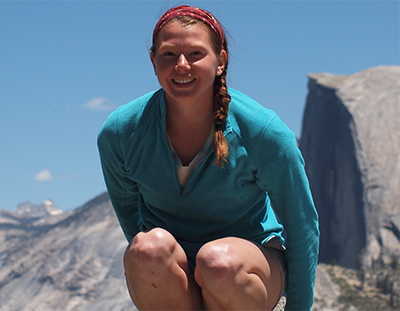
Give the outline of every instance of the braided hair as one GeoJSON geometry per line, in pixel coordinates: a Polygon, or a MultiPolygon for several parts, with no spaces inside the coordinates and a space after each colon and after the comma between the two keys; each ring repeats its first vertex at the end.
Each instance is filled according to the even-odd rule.
{"type": "MultiPolygon", "coordinates": [[[[213,100],[214,116],[215,131],[214,138],[214,149],[217,159],[216,163],[214,164],[223,166],[223,162],[226,161],[229,154],[229,146],[223,132],[226,120],[228,114],[229,104],[231,100],[228,90],[226,81],[226,77],[228,64],[228,59],[221,75],[216,77],[214,83],[214,96],[213,100]]],[[[225,39],[224,48],[228,55],[228,50],[227,45],[225,39]]]]}

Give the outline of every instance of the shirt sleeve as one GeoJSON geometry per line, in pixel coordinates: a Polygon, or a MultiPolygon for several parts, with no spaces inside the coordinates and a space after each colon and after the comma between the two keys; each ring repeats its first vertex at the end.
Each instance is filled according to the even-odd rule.
{"type": "Polygon", "coordinates": [[[106,185],[111,201],[121,227],[129,243],[135,235],[141,230],[141,222],[138,209],[138,203],[139,193],[137,183],[133,181],[129,178],[129,173],[126,169],[124,153],[122,147],[120,135],[118,128],[118,110],[107,119],[100,131],[97,142],[98,146],[101,164],[106,185]]]}
{"type": "Polygon", "coordinates": [[[314,297],[314,286],[319,248],[319,235],[318,216],[313,201],[304,165],[304,161],[294,135],[286,125],[275,115],[266,127],[259,147],[258,182],[260,186],[268,192],[274,210],[285,231],[286,237],[286,261],[288,269],[286,289],[286,310],[311,310],[314,297]]]}

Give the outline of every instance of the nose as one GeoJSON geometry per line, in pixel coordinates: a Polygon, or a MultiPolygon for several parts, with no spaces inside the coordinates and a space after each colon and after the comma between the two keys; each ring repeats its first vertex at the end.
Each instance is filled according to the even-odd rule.
{"type": "Polygon", "coordinates": [[[185,71],[190,69],[190,65],[185,56],[183,55],[185,54],[181,54],[178,59],[177,64],[176,62],[175,69],[178,71],[185,71]]]}

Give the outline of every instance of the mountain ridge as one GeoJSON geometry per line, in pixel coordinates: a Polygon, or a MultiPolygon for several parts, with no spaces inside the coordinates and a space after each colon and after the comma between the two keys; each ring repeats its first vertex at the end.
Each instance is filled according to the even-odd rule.
{"type": "Polygon", "coordinates": [[[107,193],[103,193],[80,207],[63,215],[63,217],[53,216],[49,220],[40,222],[37,219],[28,226],[3,226],[4,213],[0,214],[0,251],[0,309],[7,310],[130,310],[134,308],[126,289],[123,279],[122,255],[127,244],[112,209],[107,193]]]}

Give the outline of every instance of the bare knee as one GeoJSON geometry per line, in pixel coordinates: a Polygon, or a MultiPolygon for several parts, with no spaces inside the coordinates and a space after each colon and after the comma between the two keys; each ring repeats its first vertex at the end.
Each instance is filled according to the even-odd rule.
{"type": "Polygon", "coordinates": [[[233,247],[223,241],[215,241],[205,244],[199,251],[196,258],[196,267],[195,274],[196,282],[202,287],[206,286],[211,287],[216,287],[225,286],[228,284],[233,285],[237,280],[237,276],[243,265],[241,263],[233,247]]]}
{"type": "Polygon", "coordinates": [[[156,265],[161,266],[169,260],[174,250],[175,240],[169,232],[160,228],[156,228],[146,232],[141,232],[137,234],[127,248],[124,255],[124,262],[125,270],[128,271],[133,268],[139,267],[139,271],[145,272],[149,267],[153,267],[156,265]]]}

